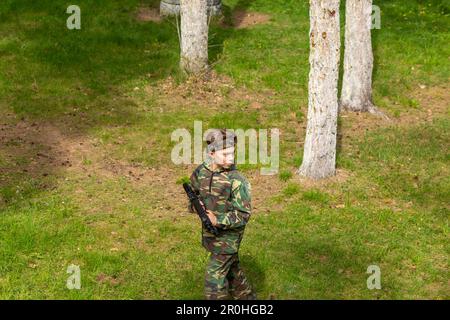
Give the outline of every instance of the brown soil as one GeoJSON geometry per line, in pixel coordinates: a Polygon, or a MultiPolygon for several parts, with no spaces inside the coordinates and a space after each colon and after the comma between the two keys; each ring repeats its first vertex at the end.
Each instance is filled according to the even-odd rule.
{"type": "Polygon", "coordinates": [[[244,102],[244,108],[259,110],[263,110],[265,105],[272,103],[273,98],[275,95],[272,91],[267,90],[257,94],[249,92],[245,87],[237,87],[232,79],[226,76],[218,74],[214,72],[210,72],[201,76],[191,76],[185,81],[179,84],[171,77],[161,81],[156,85],[151,86],[147,86],[146,90],[148,94],[155,96],[160,106],[161,112],[177,110],[193,110],[192,107],[200,107],[204,110],[219,112],[226,111],[233,102],[244,102]]]}
{"type": "MultiPolygon", "coordinates": [[[[56,124],[23,120],[17,120],[14,115],[4,116],[0,124],[0,152],[7,165],[0,168],[0,185],[11,183],[14,174],[23,174],[33,177],[41,177],[53,174],[62,178],[69,172],[82,177],[96,176],[100,179],[114,179],[125,176],[135,187],[152,186],[155,191],[151,196],[155,206],[168,209],[175,215],[187,215],[185,208],[186,199],[181,187],[175,183],[180,176],[189,174],[197,165],[181,166],[168,165],[164,167],[152,168],[122,162],[110,158],[99,142],[80,134],[70,134],[67,128],[60,129],[56,124]],[[167,197],[170,193],[171,202],[167,207],[167,197]]],[[[146,88],[164,100],[179,99],[180,105],[171,101],[161,105],[165,108],[179,106],[186,108],[193,104],[207,106],[215,111],[225,106],[227,99],[247,100],[249,108],[264,110],[266,104],[271,102],[271,94],[258,94],[250,93],[244,88],[235,87],[230,79],[212,74],[209,82],[204,79],[192,78],[182,84],[177,84],[170,78],[162,82],[159,86],[146,88]]],[[[365,131],[388,125],[408,125],[431,121],[435,116],[448,114],[449,89],[444,86],[420,90],[416,96],[422,108],[408,111],[398,119],[390,121],[368,114],[345,113],[340,135],[346,138],[355,135],[355,131],[365,131]]],[[[258,171],[247,173],[253,189],[253,206],[257,212],[267,212],[271,196],[279,193],[288,183],[279,180],[278,176],[261,176],[258,171]]],[[[320,188],[344,181],[350,176],[349,172],[338,170],[336,177],[317,182],[293,175],[291,182],[302,184],[302,188],[320,188]]]]}
{"type": "Polygon", "coordinates": [[[237,11],[233,13],[233,24],[235,28],[239,29],[243,28],[247,28],[255,25],[268,23],[270,20],[270,15],[256,12],[241,11],[237,11]]]}
{"type": "MultiPolygon", "coordinates": [[[[55,125],[48,123],[29,122],[25,120],[21,120],[14,124],[0,124],[0,139],[2,150],[13,163],[14,159],[22,158],[29,159],[21,164],[13,164],[0,168],[0,184],[9,184],[9,173],[24,173],[28,176],[36,178],[49,175],[63,177],[68,173],[72,173],[81,184],[84,178],[95,177],[101,180],[106,179],[116,179],[123,176],[136,187],[151,186],[155,191],[151,196],[155,207],[168,208],[173,212],[169,216],[189,215],[185,209],[186,200],[185,195],[180,185],[176,184],[177,179],[183,175],[187,175],[195,169],[196,165],[179,167],[171,166],[152,168],[127,163],[109,158],[106,150],[102,150],[98,142],[81,135],[66,135],[55,125]],[[170,195],[171,203],[167,206],[167,195],[170,195]],[[87,159],[89,163],[85,163],[87,159]]],[[[253,204],[255,209],[262,210],[268,194],[272,195],[278,193],[283,187],[284,183],[279,180],[277,176],[261,176],[258,171],[248,174],[255,194],[253,204]]],[[[77,193],[84,194],[83,190],[79,189],[77,193]]]]}
{"type": "Polygon", "coordinates": [[[427,122],[432,121],[434,117],[440,116],[449,115],[450,109],[450,85],[444,85],[446,86],[424,87],[418,87],[413,96],[419,103],[419,109],[411,109],[406,113],[401,115],[397,122],[404,125],[413,125],[419,122],[427,122]]]}
{"type": "Polygon", "coordinates": [[[337,169],[336,171],[336,175],[327,179],[315,180],[310,179],[297,175],[296,174],[292,180],[298,183],[304,188],[306,189],[315,188],[321,189],[326,187],[330,185],[331,184],[337,184],[345,182],[351,175],[351,173],[343,169],[337,169]]]}
{"type": "Polygon", "coordinates": [[[273,196],[278,194],[288,184],[280,180],[277,175],[267,176],[261,175],[258,171],[254,171],[246,175],[251,185],[252,189],[252,207],[254,212],[261,213],[267,213],[273,209],[272,204],[268,200],[273,196]]]}
{"type": "Polygon", "coordinates": [[[136,18],[138,21],[145,22],[150,22],[148,21],[155,22],[160,22],[162,19],[160,15],[159,10],[155,8],[144,7],[140,7],[137,12],[136,14],[136,18]]]}
{"type": "Polygon", "coordinates": [[[72,136],[62,133],[58,127],[50,123],[40,122],[31,122],[24,120],[20,121],[0,124],[0,142],[2,146],[2,151],[6,153],[9,159],[23,159],[22,164],[20,168],[14,165],[1,168],[0,173],[6,173],[20,170],[27,173],[32,177],[45,176],[57,169],[69,168],[73,166],[79,167],[83,159],[73,156],[81,152],[88,153],[94,153],[89,146],[89,142],[83,135],[74,135],[72,136]]]}
{"type": "Polygon", "coordinates": [[[226,24],[222,19],[221,26],[227,28],[232,27],[238,29],[250,28],[256,25],[265,24],[269,22],[271,18],[271,16],[267,14],[255,12],[251,12],[243,10],[237,10],[232,14],[231,21],[232,25],[226,24]]]}
{"type": "Polygon", "coordinates": [[[406,111],[401,113],[397,118],[388,113],[389,120],[375,115],[367,113],[353,112],[344,111],[339,114],[342,119],[342,125],[339,134],[340,138],[348,138],[355,135],[355,133],[359,133],[384,127],[395,126],[409,126],[425,122],[430,122],[435,118],[441,116],[449,115],[450,85],[425,88],[418,88],[412,96],[412,98],[418,100],[419,108],[411,108],[406,111]]]}

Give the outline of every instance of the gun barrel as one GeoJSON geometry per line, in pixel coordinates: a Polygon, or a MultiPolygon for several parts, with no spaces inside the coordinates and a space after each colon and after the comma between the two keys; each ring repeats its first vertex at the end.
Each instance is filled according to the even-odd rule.
{"type": "Polygon", "coordinates": [[[219,233],[217,229],[211,222],[207,214],[205,209],[202,205],[197,195],[192,188],[189,183],[183,183],[183,187],[189,199],[193,205],[204,227],[210,232],[217,236],[219,233]]]}

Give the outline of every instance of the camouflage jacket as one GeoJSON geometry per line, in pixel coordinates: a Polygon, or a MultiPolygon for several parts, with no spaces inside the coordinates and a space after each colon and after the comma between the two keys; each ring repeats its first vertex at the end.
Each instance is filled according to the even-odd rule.
{"type": "Polygon", "coordinates": [[[213,171],[211,165],[211,161],[208,159],[195,169],[190,178],[191,184],[194,190],[198,193],[206,208],[211,211],[216,215],[219,231],[219,235],[215,236],[207,231],[203,226],[202,231],[202,244],[208,251],[218,254],[232,254],[238,252],[243,235],[245,227],[251,215],[251,186],[245,177],[238,172],[234,165],[228,169],[223,168],[213,171]]]}

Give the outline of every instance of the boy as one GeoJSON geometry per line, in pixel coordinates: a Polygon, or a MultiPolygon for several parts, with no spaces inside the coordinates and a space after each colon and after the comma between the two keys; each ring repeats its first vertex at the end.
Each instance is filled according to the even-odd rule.
{"type": "MultiPolygon", "coordinates": [[[[208,157],[202,164],[195,169],[190,178],[191,184],[195,192],[199,194],[213,225],[219,229],[219,235],[215,236],[202,227],[202,245],[210,252],[210,256],[205,275],[205,293],[206,299],[228,299],[230,295],[235,299],[257,299],[239,265],[238,251],[244,232],[245,226],[250,218],[251,210],[251,186],[244,176],[238,172],[234,163],[234,156],[237,139],[234,133],[224,129],[211,131],[206,137],[208,157]]],[[[189,205],[191,213],[194,210],[189,205]]]]}

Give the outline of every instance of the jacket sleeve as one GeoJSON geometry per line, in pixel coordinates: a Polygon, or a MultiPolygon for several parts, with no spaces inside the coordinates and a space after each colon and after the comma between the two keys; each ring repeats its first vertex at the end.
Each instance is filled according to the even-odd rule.
{"type": "Polygon", "coordinates": [[[248,181],[244,180],[236,180],[238,179],[232,181],[231,201],[231,206],[230,210],[224,213],[217,215],[217,223],[219,228],[226,229],[230,229],[239,228],[246,225],[250,217],[251,213],[251,187],[248,181]]]}
{"type": "MultiPolygon", "coordinates": [[[[190,182],[193,189],[198,195],[199,193],[199,187],[198,174],[198,170],[195,170],[190,177],[190,182]]],[[[190,213],[195,213],[195,209],[193,208],[192,204],[189,199],[187,203],[187,208],[190,213]]]]}

